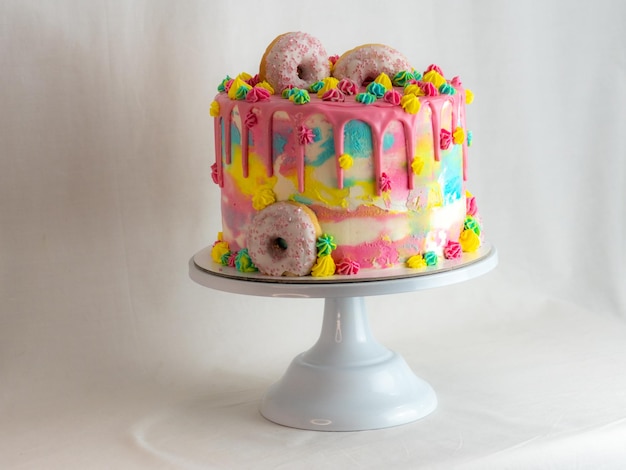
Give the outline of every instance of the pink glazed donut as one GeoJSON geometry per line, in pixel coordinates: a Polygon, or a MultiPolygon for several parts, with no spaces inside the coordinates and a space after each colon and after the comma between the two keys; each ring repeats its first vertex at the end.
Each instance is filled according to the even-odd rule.
{"type": "Polygon", "coordinates": [[[336,62],[333,69],[333,76],[339,80],[347,78],[361,85],[368,81],[372,81],[383,72],[392,77],[397,73],[404,70],[411,71],[412,67],[408,60],[399,52],[395,48],[380,44],[366,44],[353,49],[344,53],[336,62]]]}
{"type": "Polygon", "coordinates": [[[260,272],[272,276],[304,276],[309,274],[317,258],[316,242],[322,232],[314,212],[306,206],[295,202],[281,201],[268,206],[255,214],[247,234],[247,246],[248,252],[253,262],[260,272]]]}
{"type": "Polygon", "coordinates": [[[267,48],[261,60],[259,75],[260,79],[268,81],[278,93],[290,86],[307,90],[311,84],[330,76],[330,64],[325,49],[319,40],[308,34],[301,32],[289,32],[281,35],[274,39],[267,48]]]}

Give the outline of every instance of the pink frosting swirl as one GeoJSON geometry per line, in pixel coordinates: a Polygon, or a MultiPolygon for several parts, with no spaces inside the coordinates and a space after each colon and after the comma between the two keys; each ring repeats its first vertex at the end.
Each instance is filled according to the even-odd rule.
{"type": "Polygon", "coordinates": [[[228,92],[234,80],[232,78],[224,83],[224,89],[226,93],[228,92]]]}
{"type": "Polygon", "coordinates": [[[336,266],[336,273],[342,275],[354,275],[358,273],[360,268],[360,264],[359,263],[348,258],[343,258],[336,266]]]}
{"type": "Polygon", "coordinates": [[[257,125],[258,121],[258,118],[256,114],[251,110],[247,113],[247,114],[244,121],[245,126],[249,129],[257,125]]]}
{"type": "Polygon", "coordinates": [[[358,89],[358,87],[356,83],[350,79],[344,78],[345,79],[341,79],[337,85],[337,87],[340,91],[346,95],[353,95],[357,93],[358,89]]]}
{"type": "Polygon", "coordinates": [[[315,136],[312,130],[307,127],[303,125],[302,125],[298,127],[297,131],[298,139],[301,145],[303,145],[308,144],[313,142],[315,136]]]}
{"type": "Polygon", "coordinates": [[[227,261],[227,265],[232,268],[236,268],[236,262],[237,252],[231,252],[229,256],[227,261]]]}
{"type": "Polygon", "coordinates": [[[261,81],[259,77],[259,74],[256,74],[248,80],[247,81],[246,83],[251,86],[253,87],[259,83],[261,81]]]}
{"type": "Polygon", "coordinates": [[[462,248],[460,243],[449,240],[443,250],[443,254],[446,259],[459,259],[462,255],[462,248]]]}
{"type": "Polygon", "coordinates": [[[451,85],[456,88],[462,87],[462,83],[460,77],[458,76],[454,76],[450,82],[451,85]]]}
{"type": "Polygon", "coordinates": [[[467,215],[474,216],[476,215],[477,211],[478,210],[476,201],[474,196],[473,196],[466,198],[466,211],[467,215]]]}
{"type": "Polygon", "coordinates": [[[391,190],[391,178],[384,172],[382,172],[380,178],[380,183],[381,191],[385,192],[391,190]]]}
{"type": "Polygon", "coordinates": [[[217,163],[213,163],[211,166],[211,174],[212,180],[215,184],[219,184],[219,179],[218,172],[217,163]]]}
{"type": "Polygon", "coordinates": [[[434,70],[442,76],[444,76],[444,75],[440,67],[435,64],[432,64],[428,66],[425,72],[426,73],[434,70]]]}
{"type": "Polygon", "coordinates": [[[392,89],[388,91],[384,94],[383,99],[385,102],[390,103],[393,105],[400,105],[401,99],[401,94],[397,91],[392,89]]]}
{"type": "Polygon", "coordinates": [[[424,93],[425,96],[437,96],[439,93],[436,87],[433,83],[429,82],[420,81],[418,84],[424,93]]]}
{"type": "Polygon", "coordinates": [[[324,101],[337,102],[341,102],[345,101],[345,97],[344,93],[337,88],[332,88],[325,92],[321,99],[324,101]]]}
{"type": "Polygon", "coordinates": [[[249,90],[246,96],[246,101],[252,103],[260,101],[269,101],[270,97],[270,93],[266,88],[260,87],[255,86],[249,90]]]}
{"type": "Polygon", "coordinates": [[[449,148],[452,142],[452,136],[451,132],[445,129],[441,129],[440,134],[440,147],[443,151],[449,148]]]}

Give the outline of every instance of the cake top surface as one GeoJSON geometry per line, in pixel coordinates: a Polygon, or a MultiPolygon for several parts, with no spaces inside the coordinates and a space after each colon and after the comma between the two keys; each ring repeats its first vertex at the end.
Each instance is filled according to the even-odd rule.
{"type": "MultiPolygon", "coordinates": [[[[216,88],[231,100],[252,103],[271,101],[282,98],[296,105],[306,105],[312,102],[319,102],[369,105],[398,106],[407,114],[417,114],[421,106],[420,99],[431,99],[436,96],[449,97],[463,91],[466,104],[473,102],[472,90],[464,88],[458,75],[448,80],[439,66],[432,64],[421,72],[415,69],[403,55],[392,47],[380,44],[366,44],[348,51],[341,55],[328,56],[324,48],[318,40],[305,33],[297,32],[279,35],[267,48],[261,61],[259,73],[253,75],[243,72],[234,77],[226,76],[216,88]]],[[[211,116],[219,115],[219,103],[215,100],[211,106],[211,116]]]]}

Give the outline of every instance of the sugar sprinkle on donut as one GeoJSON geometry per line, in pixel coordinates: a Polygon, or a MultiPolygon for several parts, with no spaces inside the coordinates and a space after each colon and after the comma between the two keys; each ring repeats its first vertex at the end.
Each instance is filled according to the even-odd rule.
{"type": "Polygon", "coordinates": [[[259,76],[261,80],[267,80],[279,93],[290,86],[296,88],[307,89],[314,83],[330,76],[330,65],[325,48],[318,39],[306,33],[300,32],[289,32],[281,35],[274,39],[267,48],[261,61],[259,76]]]}

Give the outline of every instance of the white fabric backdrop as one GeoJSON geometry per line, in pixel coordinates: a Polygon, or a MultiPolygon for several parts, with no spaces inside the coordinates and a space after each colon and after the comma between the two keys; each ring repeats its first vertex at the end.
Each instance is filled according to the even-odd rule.
{"type": "Polygon", "coordinates": [[[495,468],[623,468],[626,457],[626,266],[624,124],[626,120],[626,5],[621,1],[426,1],[258,2],[126,0],[3,1],[0,11],[0,468],[495,468]],[[211,182],[212,122],[207,109],[224,75],[256,71],[265,46],[279,33],[304,30],[320,38],[331,55],[371,41],[399,48],[420,69],[434,62],[476,92],[476,103],[469,107],[468,124],[475,136],[470,155],[470,186],[478,200],[488,237],[500,251],[500,267],[482,279],[431,291],[367,299],[373,331],[382,343],[401,353],[416,372],[433,384],[441,402],[435,414],[408,426],[360,433],[318,433],[284,428],[265,421],[256,411],[264,390],[284,372],[292,357],[314,343],[321,324],[321,301],[253,298],[214,291],[196,285],[188,278],[188,257],[213,241],[219,226],[218,190],[211,182]]]}

